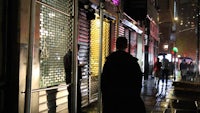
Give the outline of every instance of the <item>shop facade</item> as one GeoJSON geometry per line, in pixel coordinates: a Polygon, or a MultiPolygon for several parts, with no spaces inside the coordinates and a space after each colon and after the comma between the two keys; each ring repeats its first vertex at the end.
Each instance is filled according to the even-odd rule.
{"type": "MultiPolygon", "coordinates": [[[[113,4],[111,0],[106,0],[100,8],[98,8],[100,1],[96,0],[92,0],[88,2],[69,0],[18,0],[18,6],[16,5],[18,21],[16,19],[16,29],[12,30],[17,32],[12,36],[15,40],[11,38],[8,40],[8,44],[12,46],[12,48],[6,48],[8,51],[14,48],[16,49],[15,54],[8,53],[15,68],[11,66],[6,74],[11,75],[6,77],[6,79],[12,79],[6,83],[8,89],[16,89],[12,91],[6,90],[1,90],[1,99],[4,98],[5,102],[1,101],[1,110],[7,112],[17,112],[22,113],[29,110],[34,113],[51,112],[68,112],[67,104],[70,104],[67,99],[68,93],[67,88],[69,84],[65,84],[65,76],[63,58],[67,51],[71,49],[78,53],[77,56],[81,63],[86,64],[82,70],[81,93],[82,91],[82,108],[99,99],[99,79],[102,68],[106,58],[110,53],[116,50],[115,43],[118,36],[123,36],[127,37],[129,44],[128,50],[134,57],[138,57],[142,69],[144,62],[144,40],[143,29],[135,25],[132,20],[123,17],[124,15],[119,12],[120,4],[113,4]],[[76,45],[80,46],[79,50],[74,49],[76,45]],[[75,11],[77,4],[75,3],[79,3],[79,8],[75,11]],[[8,100],[12,100],[13,104],[9,104],[8,100]],[[11,44],[12,40],[16,42],[16,44],[11,44]],[[85,5],[89,5],[89,7],[84,7],[85,5]],[[10,107],[15,109],[7,109],[10,107]],[[13,98],[9,99],[8,98],[13,96],[13,98]]],[[[12,24],[7,27],[11,28],[12,24]]],[[[7,32],[9,35],[9,30],[7,32]]]]}
{"type": "MultiPolygon", "coordinates": [[[[82,70],[81,90],[82,94],[82,107],[89,105],[90,103],[98,100],[99,90],[98,88],[99,84],[98,80],[100,71],[99,64],[101,64],[101,68],[105,61],[106,56],[111,52],[111,44],[114,39],[112,38],[116,38],[116,14],[109,13],[108,11],[103,11],[102,25],[100,18],[99,9],[96,8],[99,1],[89,2],[89,9],[84,7],[85,3],[79,3],[80,7],[78,8],[77,31],[77,37],[74,37],[74,24],[76,20],[73,18],[74,12],[74,5],[72,0],[56,1],[45,1],[47,0],[39,1],[39,0],[35,2],[35,23],[35,31],[34,35],[35,35],[33,47],[34,52],[32,74],[32,84],[30,100],[31,100],[30,104],[31,112],[68,112],[67,104],[74,104],[72,103],[68,103],[67,96],[70,92],[67,92],[67,88],[69,84],[65,84],[65,77],[63,61],[63,57],[68,50],[73,50],[74,44],[80,45],[77,56],[80,62],[86,64],[82,70]],[[74,43],[74,38],[77,38],[77,43],[74,43]],[[88,10],[94,10],[88,14],[88,10]],[[82,8],[80,4],[84,5],[82,8]]],[[[20,65],[20,74],[19,78],[20,82],[19,93],[19,103],[27,103],[26,93],[26,86],[27,82],[26,77],[26,69],[28,62],[25,63],[21,60],[20,65]]],[[[21,37],[22,40],[26,40],[27,42],[21,44],[20,59],[26,59],[28,60],[26,53],[28,53],[28,39],[25,37],[21,37]]],[[[20,104],[19,112],[23,112],[27,105],[20,104]]],[[[105,7],[115,7],[109,2],[105,3],[105,7]]],[[[26,17],[21,17],[22,22],[26,17]]],[[[23,8],[28,8],[26,7],[22,5],[23,8]]]]}

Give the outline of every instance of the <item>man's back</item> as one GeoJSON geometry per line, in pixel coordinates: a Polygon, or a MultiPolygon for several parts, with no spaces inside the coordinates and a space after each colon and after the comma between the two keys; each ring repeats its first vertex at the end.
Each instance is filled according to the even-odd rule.
{"type": "MultiPolygon", "coordinates": [[[[130,108],[131,110],[133,105],[129,103],[137,103],[137,108],[145,109],[143,105],[143,101],[141,100],[140,95],[142,84],[142,73],[136,58],[132,57],[131,55],[127,53],[122,51],[119,51],[112,54],[108,57],[106,62],[104,66],[101,81],[101,87],[104,105],[108,104],[110,108],[109,109],[117,110],[114,112],[118,113],[122,113],[119,111],[121,111],[125,112],[124,108],[130,112],[130,108]]],[[[103,112],[106,113],[110,113],[108,112],[103,112]]]]}
{"type": "Polygon", "coordinates": [[[119,91],[119,88],[122,90],[126,89],[123,87],[130,87],[130,86],[135,88],[139,88],[141,87],[139,83],[135,83],[142,78],[138,78],[141,77],[142,73],[140,69],[138,62],[137,64],[137,59],[133,57],[129,54],[125,52],[121,51],[116,51],[118,52],[113,53],[108,57],[103,70],[104,70],[102,76],[103,78],[104,79],[104,74],[110,76],[105,76],[106,78],[107,79],[103,80],[102,81],[102,82],[111,86],[112,86],[112,89],[116,87],[118,89],[119,91]],[[117,87],[115,86],[119,86],[117,87]]]}
{"type": "Polygon", "coordinates": [[[136,58],[129,54],[130,53],[124,52],[127,47],[127,41],[126,37],[118,37],[116,43],[116,45],[117,51],[113,53],[108,56],[104,65],[103,70],[101,77],[101,87],[102,95],[103,113],[126,113],[132,111],[133,109],[139,112],[140,113],[145,113],[145,107],[143,102],[140,96],[140,93],[142,85],[142,73],[139,65],[136,58]]]}

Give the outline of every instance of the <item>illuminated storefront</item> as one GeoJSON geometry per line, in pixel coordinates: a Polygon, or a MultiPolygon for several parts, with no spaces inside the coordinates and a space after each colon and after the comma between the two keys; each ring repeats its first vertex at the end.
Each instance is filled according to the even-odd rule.
{"type": "Polygon", "coordinates": [[[158,37],[159,36],[158,32],[159,33],[158,25],[155,23],[156,22],[150,19],[150,29],[149,44],[149,60],[150,72],[152,72],[153,66],[155,62],[156,58],[157,60],[158,51],[159,47],[158,49],[159,40],[160,41],[158,37]]]}

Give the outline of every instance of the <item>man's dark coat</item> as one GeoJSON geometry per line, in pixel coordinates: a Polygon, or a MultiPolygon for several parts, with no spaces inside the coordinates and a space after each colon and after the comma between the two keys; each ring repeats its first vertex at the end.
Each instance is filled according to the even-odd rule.
{"type": "Polygon", "coordinates": [[[134,57],[128,53],[123,51],[117,51],[113,53],[112,53],[108,56],[104,65],[103,70],[101,77],[101,87],[102,95],[103,109],[103,113],[134,113],[132,112],[136,111],[139,113],[145,113],[145,109],[144,104],[140,96],[140,94],[142,86],[142,73],[140,67],[138,63],[138,59],[134,57]]]}

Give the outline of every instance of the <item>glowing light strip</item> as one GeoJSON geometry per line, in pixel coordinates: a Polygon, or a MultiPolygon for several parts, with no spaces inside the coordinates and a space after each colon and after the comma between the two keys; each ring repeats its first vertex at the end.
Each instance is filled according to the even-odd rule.
{"type": "Polygon", "coordinates": [[[137,33],[142,34],[144,32],[141,30],[136,26],[130,22],[124,19],[123,18],[122,23],[136,31],[137,33]]]}
{"type": "Polygon", "coordinates": [[[119,0],[112,0],[112,3],[116,6],[120,5],[119,4],[119,0]]]}

